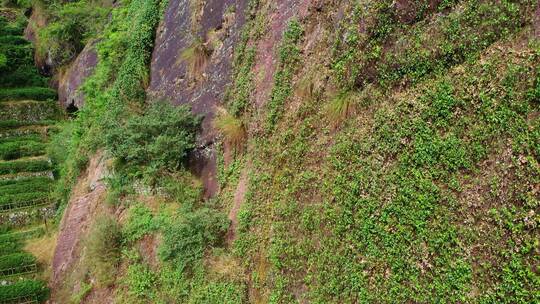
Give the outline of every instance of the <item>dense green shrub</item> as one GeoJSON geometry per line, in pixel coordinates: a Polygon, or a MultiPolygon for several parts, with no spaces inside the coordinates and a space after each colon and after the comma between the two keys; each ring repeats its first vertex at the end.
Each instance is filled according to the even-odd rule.
{"type": "Polygon", "coordinates": [[[181,271],[188,270],[203,257],[205,251],[208,247],[217,245],[221,242],[223,237],[229,226],[229,221],[225,214],[214,210],[203,207],[203,208],[193,211],[185,210],[182,218],[173,221],[167,229],[163,233],[163,243],[159,250],[160,257],[164,260],[173,260],[177,268],[181,271]]]}
{"type": "Polygon", "coordinates": [[[133,242],[138,240],[147,234],[152,232],[152,231],[156,230],[157,226],[153,219],[153,215],[150,209],[143,205],[137,204],[129,209],[129,212],[126,224],[123,227],[123,237],[126,242],[133,242]]]}
{"type": "Polygon", "coordinates": [[[52,179],[45,177],[37,177],[25,179],[13,184],[9,185],[0,186],[0,195],[8,195],[22,193],[45,192],[49,191],[52,185],[53,181],[52,179]]]}
{"type": "Polygon", "coordinates": [[[0,45],[8,45],[6,44],[15,45],[27,45],[29,42],[21,36],[17,35],[3,35],[5,36],[0,36],[0,45]]]}
{"type": "MultiPolygon", "coordinates": [[[[8,70],[15,69],[20,66],[31,66],[33,63],[33,49],[30,44],[26,44],[12,45],[8,44],[6,45],[0,45],[0,51],[5,55],[7,59],[10,64],[4,68],[8,70]]],[[[2,82],[1,87],[5,86],[2,82]]]]}
{"type": "Polygon", "coordinates": [[[26,297],[35,298],[38,302],[42,302],[46,300],[49,296],[49,290],[45,282],[36,280],[22,280],[10,285],[4,285],[0,286],[0,299],[8,301],[8,300],[17,298],[26,297]]]}
{"type": "Polygon", "coordinates": [[[34,160],[25,160],[4,162],[0,162],[0,175],[5,174],[13,174],[21,172],[40,172],[50,170],[52,169],[52,167],[48,160],[42,159],[38,159],[34,160]]]}
{"type": "Polygon", "coordinates": [[[32,64],[28,65],[20,65],[12,69],[5,71],[0,67],[0,87],[8,88],[17,87],[48,87],[48,78],[44,77],[37,72],[36,67],[32,64]]]}
{"type": "Polygon", "coordinates": [[[128,287],[128,293],[133,296],[140,298],[150,298],[152,290],[156,281],[156,273],[151,270],[148,266],[140,264],[133,264],[128,267],[126,276],[125,280],[128,287]]]}
{"type": "Polygon", "coordinates": [[[89,262],[93,265],[92,272],[96,277],[100,285],[105,286],[113,283],[120,257],[120,248],[122,240],[121,235],[121,229],[115,219],[108,215],[100,215],[93,224],[89,232],[85,241],[88,255],[89,262]]]}
{"type": "Polygon", "coordinates": [[[43,87],[26,87],[24,88],[6,88],[0,89],[0,101],[22,100],[26,99],[31,100],[41,100],[56,99],[57,95],[56,91],[52,89],[43,87]]]}
{"type": "Polygon", "coordinates": [[[107,21],[107,17],[112,1],[91,1],[83,0],[74,2],[51,2],[47,8],[47,10],[50,15],[48,24],[38,30],[39,42],[37,50],[39,56],[44,58],[46,56],[50,57],[55,64],[59,66],[67,63],[77,55],[84,47],[89,40],[97,35],[103,28],[107,21]]]}
{"type": "Polygon", "coordinates": [[[18,252],[22,249],[22,244],[19,240],[13,239],[5,239],[7,240],[2,240],[2,242],[0,242],[0,256],[1,256],[13,253],[18,252]]]}
{"type": "Polygon", "coordinates": [[[44,126],[45,125],[54,124],[54,121],[25,121],[7,120],[3,120],[5,121],[0,121],[0,130],[4,129],[8,129],[26,126],[35,125],[40,125],[44,126]]]}
{"type": "Polygon", "coordinates": [[[0,138],[0,144],[8,143],[12,143],[28,141],[34,141],[39,142],[43,141],[43,137],[37,134],[27,134],[29,135],[16,136],[10,137],[0,138]]]}
{"type": "Polygon", "coordinates": [[[156,170],[165,169],[173,170],[179,167],[186,158],[189,151],[195,147],[195,136],[201,119],[193,115],[188,106],[174,107],[166,102],[157,102],[150,106],[143,116],[131,116],[124,125],[119,124],[110,131],[106,138],[107,145],[114,156],[127,164],[134,165],[144,165],[156,170]]]}
{"type": "Polygon", "coordinates": [[[18,252],[20,253],[15,253],[7,255],[1,256],[0,257],[0,271],[12,268],[35,264],[36,262],[36,258],[31,254],[24,252],[18,252]]]}
{"type": "Polygon", "coordinates": [[[19,141],[11,141],[0,143],[0,159],[5,160],[11,160],[23,157],[31,156],[35,156],[42,155],[45,150],[45,144],[34,140],[21,140],[19,141]]]}
{"type": "Polygon", "coordinates": [[[21,35],[22,35],[27,23],[26,18],[20,18],[14,22],[10,22],[6,17],[2,16],[0,16],[0,36],[21,35]]]}
{"type": "Polygon", "coordinates": [[[0,198],[0,208],[4,208],[9,204],[13,204],[26,203],[28,202],[37,200],[38,201],[46,200],[48,197],[48,192],[31,192],[27,193],[23,193],[13,194],[2,195],[0,198]]]}

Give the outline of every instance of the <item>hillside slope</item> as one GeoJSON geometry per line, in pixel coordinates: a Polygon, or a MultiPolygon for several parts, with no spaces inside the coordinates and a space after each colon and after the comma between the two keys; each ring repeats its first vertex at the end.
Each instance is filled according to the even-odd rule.
{"type": "MultiPolygon", "coordinates": [[[[535,303],[540,301],[540,203],[540,4],[536,1],[471,0],[467,1],[378,1],[254,0],[244,1],[124,0],[112,5],[106,1],[70,3],[36,8],[33,13],[48,16],[49,24],[37,31],[38,46],[74,45],[68,53],[48,52],[62,89],[66,69],[75,77],[79,89],[70,89],[80,111],[54,140],[67,151],[57,194],[66,210],[76,209],[87,173],[91,174],[99,154],[101,170],[110,172],[84,221],[85,229],[73,229],[80,246],[70,268],[62,269],[65,280],[55,283],[52,301],[92,303],[206,303],[535,303]],[[55,28],[70,28],[74,15],[84,34],[55,35],[55,28]],[[90,47],[98,55],[85,65],[90,47]],[[67,69],[63,63],[75,60],[67,69]]],[[[67,211],[63,223],[76,222],[67,211]]]]}
{"type": "Polygon", "coordinates": [[[50,134],[55,130],[55,123],[64,117],[55,101],[56,92],[46,86],[49,80],[39,74],[33,62],[33,46],[22,37],[27,20],[19,9],[2,7],[0,11],[0,282],[0,303],[40,303],[48,298],[49,290],[46,283],[49,273],[49,255],[54,246],[54,235],[47,223],[53,216],[57,206],[55,201],[50,199],[50,193],[54,186],[54,165],[46,152],[50,134]]]}

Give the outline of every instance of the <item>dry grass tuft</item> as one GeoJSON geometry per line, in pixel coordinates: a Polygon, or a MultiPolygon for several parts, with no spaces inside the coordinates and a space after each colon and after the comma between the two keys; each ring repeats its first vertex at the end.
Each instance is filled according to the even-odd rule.
{"type": "Polygon", "coordinates": [[[211,51],[200,38],[197,38],[192,42],[191,46],[184,50],[181,54],[181,59],[188,63],[188,73],[192,78],[196,80],[201,78],[208,62],[210,58],[211,51]]]}
{"type": "Polygon", "coordinates": [[[42,275],[45,280],[51,277],[52,271],[52,260],[54,255],[54,251],[56,246],[57,237],[57,233],[47,234],[41,237],[30,241],[25,245],[24,250],[30,253],[35,256],[40,266],[43,270],[42,275]]]}
{"type": "Polygon", "coordinates": [[[316,93],[316,82],[313,76],[306,76],[299,80],[297,87],[297,95],[303,100],[311,100],[315,97],[316,93]]]}
{"type": "Polygon", "coordinates": [[[357,103],[354,94],[350,92],[340,94],[334,98],[329,103],[326,108],[326,112],[328,117],[333,124],[337,126],[345,120],[355,114],[357,107],[357,103]]]}
{"type": "Polygon", "coordinates": [[[247,136],[245,128],[242,121],[229,113],[224,108],[218,108],[218,116],[214,120],[214,125],[217,130],[222,134],[226,143],[238,151],[242,151],[244,143],[247,136]]]}

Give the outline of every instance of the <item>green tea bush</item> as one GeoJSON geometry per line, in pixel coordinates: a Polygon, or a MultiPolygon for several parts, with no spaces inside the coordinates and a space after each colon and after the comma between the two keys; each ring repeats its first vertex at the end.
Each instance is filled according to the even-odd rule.
{"type": "Polygon", "coordinates": [[[117,222],[110,215],[100,215],[93,224],[86,238],[85,243],[88,255],[88,259],[91,265],[93,265],[91,271],[96,278],[101,286],[107,286],[113,283],[115,278],[116,272],[120,257],[120,248],[122,240],[121,233],[121,229],[117,222]]]}
{"type": "Polygon", "coordinates": [[[21,172],[40,172],[50,170],[52,169],[52,167],[48,160],[40,159],[34,160],[25,160],[4,162],[0,162],[0,175],[7,174],[13,174],[21,172]]]}
{"type": "Polygon", "coordinates": [[[0,242],[0,256],[1,256],[18,252],[22,249],[22,244],[19,240],[13,239],[7,239],[0,242]]]}
{"type": "Polygon", "coordinates": [[[195,147],[195,138],[200,122],[200,118],[193,115],[188,106],[175,107],[165,102],[158,102],[150,105],[147,111],[141,116],[131,116],[124,125],[117,124],[106,136],[106,143],[113,155],[128,165],[147,166],[154,170],[168,169],[173,170],[179,168],[185,160],[189,151],[195,147]]]}
{"type": "Polygon", "coordinates": [[[27,193],[9,194],[8,194],[0,196],[0,208],[1,208],[9,204],[13,204],[24,203],[36,200],[46,200],[48,196],[48,192],[31,192],[27,193]]]}
{"type": "Polygon", "coordinates": [[[204,207],[194,211],[186,210],[181,218],[172,222],[163,233],[163,243],[159,250],[160,257],[164,260],[169,260],[173,261],[180,271],[188,270],[203,257],[205,250],[212,246],[219,245],[223,237],[229,226],[229,221],[225,214],[204,207]]]}
{"type": "Polygon", "coordinates": [[[47,87],[49,83],[48,78],[42,76],[37,72],[36,68],[32,63],[27,65],[21,65],[17,66],[13,69],[8,69],[10,70],[0,68],[0,87],[10,88],[17,87],[47,87]]]}
{"type": "Polygon", "coordinates": [[[34,156],[42,155],[45,151],[45,144],[43,143],[32,140],[24,140],[20,141],[12,141],[8,142],[0,143],[0,159],[5,160],[11,160],[23,157],[34,156]]]}
{"type": "Polygon", "coordinates": [[[2,130],[26,126],[35,125],[45,125],[54,124],[54,121],[22,121],[10,120],[6,120],[4,121],[0,121],[0,130],[2,130]]]}
{"type": "Polygon", "coordinates": [[[3,35],[5,36],[0,36],[0,45],[27,45],[29,42],[21,36],[17,35],[3,35]]]}
{"type": "MultiPolygon", "coordinates": [[[[25,44],[19,45],[12,45],[8,44],[0,45],[0,50],[6,57],[10,64],[4,68],[8,70],[15,69],[20,66],[31,66],[33,63],[33,49],[29,43],[25,44]]],[[[3,84],[2,82],[2,86],[6,86],[3,84]]]]}
{"type": "Polygon", "coordinates": [[[42,302],[48,299],[50,291],[45,282],[36,280],[22,280],[10,285],[0,285],[0,299],[7,301],[11,299],[15,299],[24,297],[35,298],[38,302],[42,302]]]}
{"type": "Polygon", "coordinates": [[[0,195],[8,195],[22,193],[45,192],[49,191],[53,183],[52,179],[45,177],[38,177],[34,178],[29,178],[10,185],[0,186],[0,195]]]}
{"type": "Polygon", "coordinates": [[[0,89],[0,101],[25,100],[41,100],[56,99],[57,95],[56,91],[52,89],[43,87],[26,87],[24,88],[8,88],[0,89]]]}
{"type": "Polygon", "coordinates": [[[32,255],[28,253],[24,252],[19,252],[21,253],[15,253],[3,256],[0,256],[0,271],[23,266],[31,265],[36,263],[36,258],[32,255]]]}
{"type": "Polygon", "coordinates": [[[43,139],[43,137],[37,134],[29,134],[27,135],[17,136],[2,138],[0,138],[0,144],[8,143],[12,143],[28,141],[32,141],[41,142],[43,139]]]}

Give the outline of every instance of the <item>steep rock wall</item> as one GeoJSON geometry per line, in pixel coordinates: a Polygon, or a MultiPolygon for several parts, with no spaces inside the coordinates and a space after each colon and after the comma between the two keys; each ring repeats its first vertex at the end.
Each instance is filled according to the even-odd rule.
{"type": "MultiPolygon", "coordinates": [[[[232,61],[235,47],[238,42],[242,28],[246,20],[246,0],[205,1],[198,4],[187,0],[172,0],[167,7],[164,18],[158,30],[151,63],[151,80],[147,91],[150,100],[167,100],[175,104],[190,104],[196,114],[204,115],[198,149],[192,155],[192,169],[202,178],[205,188],[205,196],[209,197],[215,195],[219,189],[216,176],[216,153],[213,144],[217,135],[212,126],[212,122],[217,106],[222,102],[227,86],[231,83],[232,61]],[[198,39],[213,48],[201,74],[196,77],[190,75],[189,64],[182,56],[183,51],[190,47],[198,39]]],[[[255,45],[257,52],[254,69],[255,81],[254,100],[259,107],[263,106],[268,98],[271,90],[276,63],[277,46],[288,21],[292,18],[306,16],[312,0],[280,0],[274,2],[262,3],[268,10],[269,29],[259,41],[251,41],[250,44],[255,45]]]]}
{"type": "Polygon", "coordinates": [[[97,54],[95,48],[95,41],[87,44],[83,50],[60,78],[58,85],[58,91],[59,103],[65,108],[72,106],[79,108],[83,106],[84,102],[84,95],[78,90],[84,82],[86,78],[92,74],[98,62],[97,54]]]}
{"type": "Polygon", "coordinates": [[[191,1],[185,0],[171,0],[169,4],[162,22],[158,29],[155,46],[151,63],[151,77],[148,93],[151,100],[167,100],[175,104],[190,104],[196,114],[204,115],[201,135],[199,139],[199,148],[192,155],[192,168],[203,180],[205,187],[205,196],[209,197],[214,195],[219,189],[216,177],[216,154],[213,144],[216,134],[212,127],[212,121],[216,106],[222,99],[231,74],[231,64],[235,44],[238,40],[240,31],[245,19],[244,13],[246,4],[245,0],[208,1],[200,6],[190,5],[191,1]],[[182,52],[192,44],[196,38],[213,44],[213,50],[200,78],[195,80],[188,72],[188,63],[182,59],[182,52]]]}

